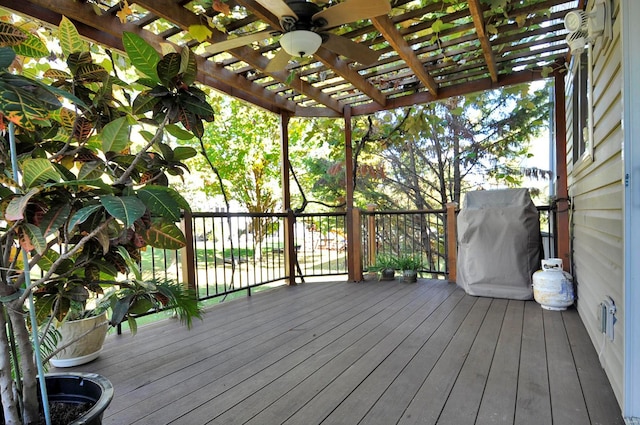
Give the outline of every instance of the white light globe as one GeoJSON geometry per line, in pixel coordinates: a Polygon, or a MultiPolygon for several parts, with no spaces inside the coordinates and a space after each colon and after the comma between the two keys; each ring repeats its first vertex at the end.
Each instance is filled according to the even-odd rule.
{"type": "Polygon", "coordinates": [[[296,30],[294,31],[288,32],[282,35],[280,39],[280,44],[287,53],[292,56],[297,56],[301,57],[314,54],[322,43],[322,37],[318,34],[314,32],[305,30],[296,30]]]}

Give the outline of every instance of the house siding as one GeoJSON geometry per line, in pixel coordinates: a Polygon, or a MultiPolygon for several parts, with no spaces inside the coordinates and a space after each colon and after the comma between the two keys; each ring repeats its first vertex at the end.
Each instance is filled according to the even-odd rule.
{"type": "Polygon", "coordinates": [[[572,250],[572,271],[576,285],[576,304],[581,317],[596,349],[620,405],[623,401],[624,375],[624,329],[625,323],[624,306],[624,242],[623,209],[624,201],[622,145],[623,135],[621,124],[622,111],[621,38],[621,23],[619,17],[620,2],[615,0],[613,4],[613,39],[603,45],[602,38],[598,39],[593,50],[593,109],[594,123],[593,157],[573,164],[572,145],[572,79],[567,77],[567,157],[569,193],[572,203],[571,226],[572,250]],[[599,304],[607,297],[611,297],[617,305],[617,321],[614,328],[614,340],[610,341],[600,331],[599,304]]]}

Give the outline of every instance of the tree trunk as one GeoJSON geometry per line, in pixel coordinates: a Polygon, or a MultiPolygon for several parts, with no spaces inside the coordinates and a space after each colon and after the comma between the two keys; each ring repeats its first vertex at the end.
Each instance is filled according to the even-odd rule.
{"type": "Polygon", "coordinates": [[[6,425],[13,424],[19,424],[21,423],[17,406],[17,401],[15,397],[14,382],[12,378],[10,358],[11,354],[10,346],[8,337],[5,317],[6,313],[4,306],[0,304],[0,401],[2,405],[6,425]]]}
{"type": "Polygon", "coordinates": [[[22,304],[11,304],[7,310],[9,313],[9,318],[16,340],[16,344],[20,352],[19,367],[22,373],[23,391],[22,397],[23,403],[23,424],[28,425],[39,423],[39,409],[37,379],[37,371],[34,359],[34,354],[29,331],[26,325],[26,321],[23,313],[22,304]]]}

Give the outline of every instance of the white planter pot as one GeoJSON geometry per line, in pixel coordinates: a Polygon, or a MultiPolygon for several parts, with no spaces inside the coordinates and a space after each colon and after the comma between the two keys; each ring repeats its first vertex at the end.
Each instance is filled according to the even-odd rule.
{"type": "Polygon", "coordinates": [[[61,335],[60,345],[64,345],[68,341],[74,340],[93,328],[99,328],[81,338],[66,348],[56,355],[50,361],[51,365],[55,367],[70,367],[80,365],[91,361],[98,357],[101,351],[108,329],[106,312],[101,315],[80,320],[64,322],[58,329],[61,335]]]}

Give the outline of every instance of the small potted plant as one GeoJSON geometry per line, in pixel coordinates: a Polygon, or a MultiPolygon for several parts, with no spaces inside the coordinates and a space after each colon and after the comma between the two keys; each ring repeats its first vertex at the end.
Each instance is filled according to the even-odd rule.
{"type": "Polygon", "coordinates": [[[372,271],[378,272],[379,276],[379,280],[390,281],[395,279],[395,271],[397,267],[397,259],[393,256],[389,254],[378,254],[374,265],[370,267],[371,272],[372,271]]]}
{"type": "MultiPolygon", "coordinates": [[[[52,56],[46,44],[35,35],[9,22],[0,22],[0,154],[0,370],[1,403],[5,423],[39,423],[43,406],[38,395],[39,379],[43,378],[40,344],[43,338],[37,333],[38,317],[51,315],[63,320],[70,309],[70,300],[97,291],[101,282],[118,280],[134,270],[141,249],[149,245],[164,249],[178,249],[185,244],[184,236],[176,223],[189,206],[182,196],[169,186],[168,175],[181,175],[186,168],[182,161],[197,154],[194,148],[183,146],[171,147],[168,137],[203,136],[203,121],[213,120],[213,111],[202,91],[193,85],[197,72],[196,56],[187,48],[162,56],[138,35],[123,33],[123,42],[129,58],[117,57],[130,63],[144,76],[135,83],[135,90],[117,75],[115,61],[105,54],[100,62],[94,60],[95,49],[90,49],[69,20],[62,18],[59,37],[63,60],[47,61],[52,56]],[[50,296],[61,291],[69,297],[50,296]],[[36,57],[39,61],[29,63],[27,57],[36,57]]],[[[82,419],[81,423],[100,424],[102,409],[93,420],[82,419]]],[[[88,387],[84,382],[94,377],[80,377],[78,387],[88,387]]],[[[106,389],[97,391],[110,398],[113,390],[106,389]]],[[[50,378],[45,376],[46,388],[50,387],[50,378]]],[[[129,309],[136,303],[121,303],[129,309]]],[[[96,406],[106,407],[105,402],[96,402],[96,406]]]]}
{"type": "Polygon", "coordinates": [[[397,267],[402,270],[403,276],[403,281],[413,283],[417,282],[417,275],[423,264],[420,256],[413,254],[406,254],[399,257],[397,261],[397,267]]]}

